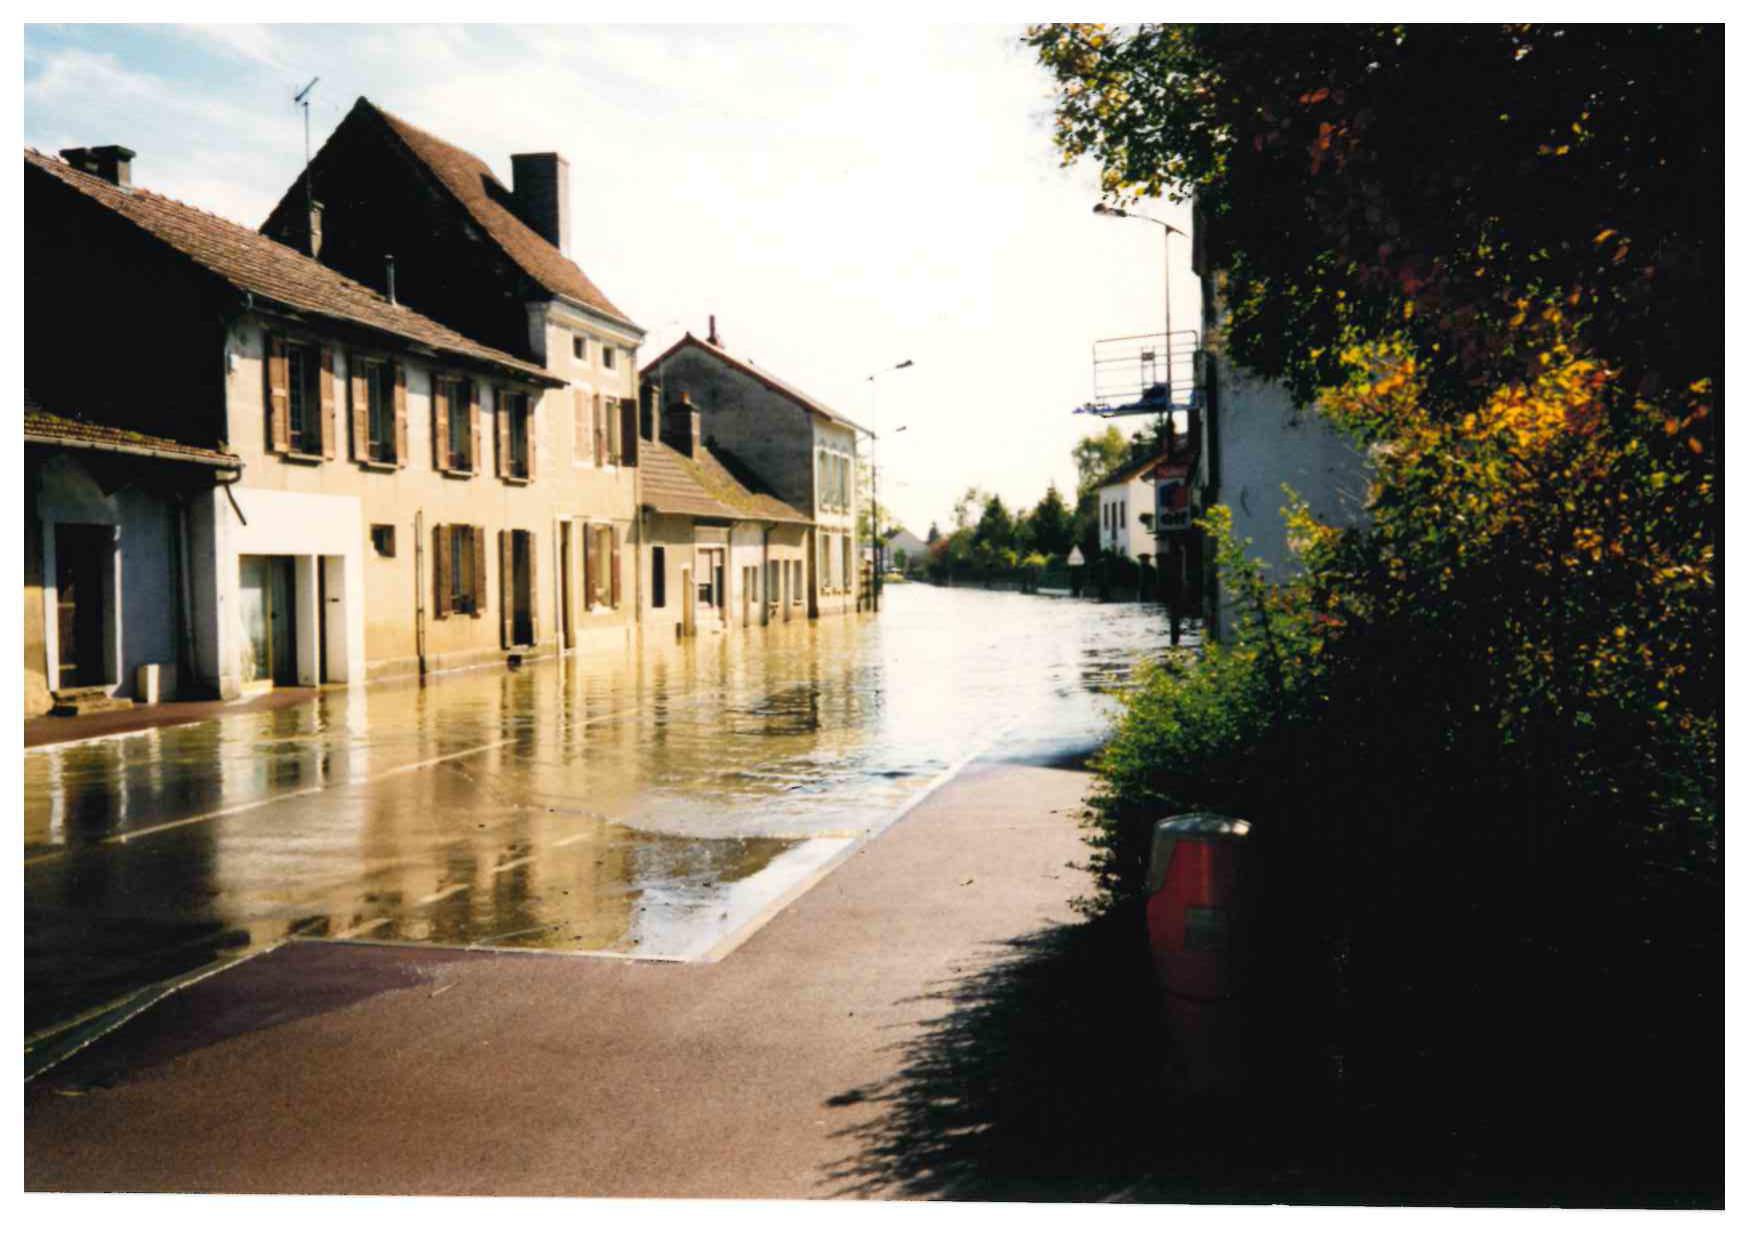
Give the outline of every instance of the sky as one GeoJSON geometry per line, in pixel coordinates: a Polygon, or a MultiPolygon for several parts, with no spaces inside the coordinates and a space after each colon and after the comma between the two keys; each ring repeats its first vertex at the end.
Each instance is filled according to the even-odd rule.
{"type": "MultiPolygon", "coordinates": [[[[291,97],[312,78],[311,143],[318,148],[359,96],[482,157],[508,186],[511,152],[558,150],[571,162],[571,257],[648,335],[639,360],[648,362],[687,329],[702,337],[714,312],[724,346],[880,433],[881,502],[920,536],[933,520],[948,528],[954,500],[971,486],[998,493],[1011,508],[1031,507],[1053,480],[1073,502],[1072,444],[1105,424],[1071,411],[1090,397],[1093,340],[1159,330],[1164,317],[1162,229],[1095,215],[1097,168],[1063,166],[1050,138],[1050,82],[1011,26],[214,26],[28,25],[24,37],[24,142],[45,151],[115,142],[134,149],[133,182],[257,228],[299,171],[305,153],[302,114],[291,97]],[[908,358],[913,367],[867,378],[908,358]]],[[[1195,326],[1199,300],[1184,238],[1170,241],[1174,327],[1195,326]]],[[[1188,208],[1162,202],[1144,208],[1188,230],[1188,208]]]]}

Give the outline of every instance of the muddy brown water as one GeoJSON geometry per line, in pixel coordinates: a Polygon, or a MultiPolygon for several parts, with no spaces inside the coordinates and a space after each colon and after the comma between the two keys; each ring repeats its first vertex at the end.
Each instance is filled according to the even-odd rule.
{"type": "Polygon", "coordinates": [[[971,757],[1050,762],[1090,751],[1108,726],[1109,690],[1123,683],[1137,660],[1166,646],[1165,616],[1152,607],[912,585],[889,588],[884,612],[679,643],[653,642],[636,657],[561,661],[330,692],[286,708],[29,751],[24,755],[26,1035],[193,968],[296,936],[465,946],[608,952],[633,957],[699,959],[745,930],[765,910],[971,757]]]}

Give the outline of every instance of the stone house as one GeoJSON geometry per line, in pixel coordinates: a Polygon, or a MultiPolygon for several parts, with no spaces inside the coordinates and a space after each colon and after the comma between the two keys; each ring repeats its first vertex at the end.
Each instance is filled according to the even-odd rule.
{"type": "Polygon", "coordinates": [[[808,581],[808,616],[835,615],[862,609],[863,557],[859,548],[858,437],[868,431],[790,384],[725,351],[712,321],[710,336],[702,341],[689,333],[643,369],[644,377],[673,396],[687,395],[703,409],[702,431],[707,442],[730,454],[768,484],[774,496],[797,510],[812,524],[807,536],[807,558],[813,569],[808,581]]]}
{"type": "Polygon", "coordinates": [[[569,163],[555,152],[512,155],[512,184],[508,187],[476,156],[389,114],[361,96],[262,225],[262,232],[316,257],[325,265],[386,294],[392,281],[396,299],[469,338],[530,363],[562,381],[563,388],[545,400],[547,447],[577,523],[565,555],[574,578],[608,590],[578,599],[571,623],[582,648],[623,650],[633,641],[643,578],[635,566],[617,577],[591,569],[595,555],[608,562],[636,538],[638,474],[637,350],[644,334],[568,256],[572,246],[569,163]]]}
{"type": "MultiPolygon", "coordinates": [[[[805,620],[810,592],[808,542],[812,524],[801,511],[777,498],[766,484],[727,451],[705,442],[700,411],[683,392],[667,402],[658,431],[641,445],[644,574],[648,584],[641,617],[652,635],[670,623],[677,637],[805,620]]],[[[646,386],[642,406],[651,410],[662,403],[658,390],[646,386]]]]}
{"type": "MultiPolygon", "coordinates": [[[[45,408],[135,437],[141,450],[162,440],[201,452],[202,475],[176,492],[175,551],[157,553],[187,570],[170,578],[181,602],[177,660],[183,693],[227,697],[274,684],[356,683],[368,677],[478,665],[572,648],[590,623],[623,633],[629,609],[610,596],[585,608],[580,582],[589,528],[572,482],[571,414],[563,380],[529,360],[473,340],[257,232],[130,184],[131,151],[116,147],[66,152],[67,161],[25,152],[26,383],[45,408]],[[91,365],[93,294],[126,330],[103,333],[105,365],[91,365]]],[[[88,524],[105,481],[76,462],[27,471],[27,528],[40,530],[44,634],[56,611],[57,525],[88,524]],[[85,515],[62,520],[78,491],[85,515]]],[[[112,692],[126,695],[130,649],[146,663],[165,657],[164,642],[131,635],[135,613],[106,606],[104,641],[121,649],[112,692]]],[[[129,523],[123,516],[121,584],[128,598],[129,523]]],[[[58,670],[45,649],[45,686],[53,690],[58,670]]]]}

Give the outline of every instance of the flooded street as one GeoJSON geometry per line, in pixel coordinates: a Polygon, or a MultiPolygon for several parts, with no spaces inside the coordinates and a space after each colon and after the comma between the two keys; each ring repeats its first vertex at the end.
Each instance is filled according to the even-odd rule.
{"type": "Polygon", "coordinates": [[[889,589],[884,613],[655,646],[638,659],[535,663],[517,671],[467,673],[323,695],[291,706],[25,753],[26,1033],[42,1031],[156,981],[293,936],[700,959],[733,943],[767,908],[975,755],[1042,763],[1091,749],[1106,726],[1107,696],[1140,657],[1166,646],[1166,617],[1154,608],[908,585],[889,589]]]}

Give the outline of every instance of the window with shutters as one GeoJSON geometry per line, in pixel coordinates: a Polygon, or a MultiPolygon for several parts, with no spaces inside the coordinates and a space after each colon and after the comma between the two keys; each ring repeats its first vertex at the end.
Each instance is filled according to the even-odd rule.
{"type": "Polygon", "coordinates": [[[320,356],[318,350],[305,344],[288,342],[285,347],[287,366],[289,451],[317,456],[322,452],[319,385],[320,356]]]}
{"type": "Polygon", "coordinates": [[[365,460],[390,465],[397,461],[397,443],[393,368],[381,359],[355,359],[352,363],[356,370],[353,392],[364,402],[364,409],[354,409],[354,417],[363,419],[365,438],[365,460]]]}
{"type": "Polygon", "coordinates": [[[618,464],[622,456],[620,405],[619,399],[610,397],[604,400],[605,432],[607,436],[606,461],[611,464],[618,464]]]}
{"type": "Polygon", "coordinates": [[[456,524],[448,527],[450,542],[450,609],[451,613],[478,614],[477,582],[475,576],[474,527],[456,524]]]}
{"type": "Polygon", "coordinates": [[[440,380],[447,402],[447,467],[458,472],[472,472],[474,468],[470,384],[465,378],[444,378],[440,380]]]}
{"type": "Polygon", "coordinates": [[[528,394],[519,392],[505,392],[500,395],[499,415],[506,423],[504,433],[508,449],[507,476],[514,479],[525,480],[531,477],[530,468],[531,444],[528,394]]]}
{"type": "Polygon", "coordinates": [[[665,608],[666,598],[666,562],[665,547],[660,545],[652,547],[651,570],[652,587],[651,594],[651,609],[665,608]]]}

